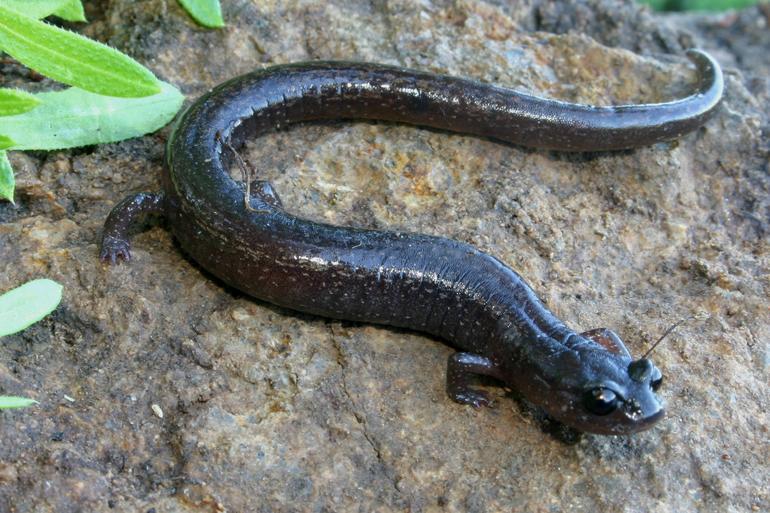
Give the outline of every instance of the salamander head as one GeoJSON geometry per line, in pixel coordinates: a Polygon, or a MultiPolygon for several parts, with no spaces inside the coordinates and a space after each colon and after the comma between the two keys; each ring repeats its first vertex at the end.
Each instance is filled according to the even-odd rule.
{"type": "Polygon", "coordinates": [[[580,431],[592,433],[613,435],[628,434],[648,429],[664,417],[664,409],[656,393],[662,383],[662,373],[647,357],[633,360],[618,336],[609,330],[603,329],[582,334],[583,340],[573,345],[569,362],[570,372],[562,374],[561,379],[551,385],[555,392],[553,400],[545,402],[547,412],[560,421],[580,431]]]}
{"type": "Polygon", "coordinates": [[[650,428],[664,416],[664,409],[656,393],[662,382],[662,374],[649,359],[639,359],[631,362],[620,362],[616,378],[589,382],[583,391],[580,406],[583,411],[578,417],[581,423],[587,423],[584,428],[585,431],[603,434],[625,434],[637,432],[650,428]],[[625,376],[623,371],[625,366],[625,376]]]}

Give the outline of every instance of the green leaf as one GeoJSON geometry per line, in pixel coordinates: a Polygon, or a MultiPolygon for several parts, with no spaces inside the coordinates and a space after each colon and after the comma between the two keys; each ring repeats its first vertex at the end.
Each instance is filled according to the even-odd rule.
{"type": "Polygon", "coordinates": [[[668,0],[641,0],[641,3],[649,4],[651,8],[655,10],[663,10],[666,6],[666,4],[668,0]]]}
{"type": "Polygon", "coordinates": [[[0,88],[0,116],[15,115],[31,110],[40,104],[40,100],[31,94],[16,89],[0,88]]]}
{"type": "Polygon", "coordinates": [[[31,399],[21,397],[7,396],[0,396],[0,409],[9,409],[22,408],[30,406],[38,403],[38,401],[31,399]]]}
{"type": "Polygon", "coordinates": [[[5,151],[0,151],[0,198],[5,199],[13,203],[15,184],[14,176],[12,167],[5,151]]]}
{"type": "Polygon", "coordinates": [[[62,8],[70,0],[3,0],[3,5],[8,8],[28,17],[38,19],[44,18],[52,14],[58,9],[62,8]]]}
{"type": "Polygon", "coordinates": [[[81,0],[67,0],[62,7],[56,10],[51,14],[67,21],[76,22],[87,22],[81,0]]]}
{"type": "Polygon", "coordinates": [[[225,26],[221,11],[221,6],[219,0],[178,0],[183,7],[198,24],[210,28],[220,28],[225,26]]]}
{"type": "Polygon", "coordinates": [[[3,117],[0,123],[3,132],[10,134],[15,142],[14,150],[50,150],[113,142],[139,136],[159,129],[170,121],[182,105],[184,96],[172,85],[160,81],[161,90],[159,94],[142,98],[117,98],[98,95],[75,88],[54,92],[39,93],[34,96],[41,101],[40,107],[20,115],[3,117]]]}
{"type": "Polygon", "coordinates": [[[654,10],[670,11],[685,11],[698,10],[717,11],[731,9],[741,9],[758,3],[762,0],[640,0],[651,6],[654,10]]]}
{"type": "Polygon", "coordinates": [[[13,140],[6,136],[2,135],[0,135],[0,151],[5,150],[11,148],[16,144],[13,140]]]}
{"type": "Polygon", "coordinates": [[[86,21],[81,0],[3,0],[3,3],[6,7],[30,18],[41,19],[53,15],[68,21],[86,21]]]}
{"type": "Polygon", "coordinates": [[[43,318],[54,310],[61,300],[63,286],[49,279],[38,279],[29,282],[0,296],[0,337],[12,334],[22,330],[43,318]]]}
{"type": "Polygon", "coordinates": [[[129,57],[112,48],[74,33],[22,15],[0,4],[0,48],[23,64],[52,79],[96,93],[119,97],[141,97],[156,94],[160,91],[160,83],[151,72],[129,57]]]}

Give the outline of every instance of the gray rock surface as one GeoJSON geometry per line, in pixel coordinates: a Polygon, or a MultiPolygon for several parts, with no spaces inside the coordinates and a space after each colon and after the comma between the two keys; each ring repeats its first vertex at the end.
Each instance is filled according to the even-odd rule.
{"type": "MultiPolygon", "coordinates": [[[[196,27],[174,2],[116,0],[89,4],[90,22],[81,31],[132,54],[193,99],[216,83],[259,66],[315,58],[373,60],[478,78],[546,96],[590,103],[660,101],[686,93],[693,77],[681,54],[693,44],[713,52],[726,68],[727,96],[719,114],[704,128],[675,143],[613,154],[569,155],[518,148],[482,139],[388,124],[340,123],[301,126],[256,140],[247,153],[294,213],[334,223],[425,232],[466,240],[495,255],[519,271],[565,322],[578,329],[611,326],[638,355],[675,320],[702,313],[710,318],[685,324],[656,352],[670,416],[653,430],[629,437],[586,436],[570,446],[545,433],[539,416],[508,391],[491,385],[498,407],[476,411],[450,402],[443,390],[448,346],[419,334],[306,316],[252,300],[220,285],[182,254],[159,223],[134,237],[134,262],[110,269],[98,263],[96,241],[108,210],[128,192],[157,189],[166,130],[140,139],[68,152],[12,154],[18,181],[17,206],[0,203],[0,291],[44,275],[65,284],[63,304],[46,320],[0,343],[0,393],[31,396],[42,402],[37,408],[0,413],[0,511],[22,512],[513,511],[545,512],[768,511],[770,330],[770,191],[767,106],[770,93],[770,10],[751,9],[739,14],[664,17],[620,0],[526,1],[225,1],[226,30],[209,31],[196,27]]],[[[5,66],[3,76],[14,81],[21,68],[5,66]]]]}

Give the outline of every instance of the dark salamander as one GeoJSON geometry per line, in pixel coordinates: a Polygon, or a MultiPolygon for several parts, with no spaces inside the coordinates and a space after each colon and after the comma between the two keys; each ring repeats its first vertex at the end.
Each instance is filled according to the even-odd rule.
{"type": "Polygon", "coordinates": [[[108,218],[103,233],[101,259],[111,262],[130,259],[127,229],[144,213],[162,214],[182,247],[202,266],[228,284],[256,298],[289,308],[327,317],[398,326],[426,332],[446,340],[460,350],[448,359],[447,391],[454,400],[476,406],[490,404],[486,395],[468,385],[475,374],[488,375],[507,383],[554,418],[579,431],[606,434],[633,433],[650,427],[664,415],[655,391],[663,380],[660,371],[646,358],[634,360],[616,334],[604,328],[580,334],[568,328],[549,311],[520,276],[496,258],[463,243],[435,236],[340,227],[303,220],[288,213],[268,182],[254,181],[246,207],[243,186],[230,178],[227,170],[246,139],[295,122],[330,119],[368,119],[393,121],[482,136],[531,147],[571,151],[626,149],[674,139],[701,126],[714,112],[722,97],[723,79],[719,65],[704,52],[688,52],[698,69],[698,90],[686,98],[666,103],[599,107],[552,101],[477,82],[383,65],[341,62],[313,62],[276,66],[229,80],[194,102],[180,118],[168,144],[162,193],[131,195],[116,206],[108,218]]]}

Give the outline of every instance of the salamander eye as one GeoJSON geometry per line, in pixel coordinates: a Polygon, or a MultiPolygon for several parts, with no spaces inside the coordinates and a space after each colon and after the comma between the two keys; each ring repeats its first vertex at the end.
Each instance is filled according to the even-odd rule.
{"type": "Polygon", "coordinates": [[[607,388],[601,387],[597,387],[586,392],[584,399],[584,404],[587,410],[596,415],[607,415],[616,410],[619,405],[618,395],[613,391],[607,388]]]}

